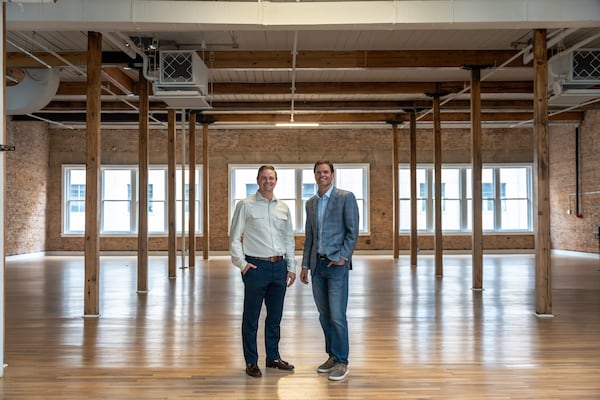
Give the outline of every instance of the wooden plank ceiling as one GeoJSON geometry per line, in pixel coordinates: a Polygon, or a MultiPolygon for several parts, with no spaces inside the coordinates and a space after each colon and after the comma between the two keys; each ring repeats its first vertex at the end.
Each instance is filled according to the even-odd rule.
{"type": "MultiPolygon", "coordinates": [[[[129,37],[133,42],[158,45],[159,50],[196,50],[208,68],[209,88],[206,98],[211,107],[199,110],[199,120],[216,125],[251,126],[281,122],[316,122],[326,125],[341,124],[375,126],[408,121],[408,110],[418,110],[420,124],[431,123],[431,94],[442,95],[442,123],[448,126],[468,126],[470,119],[469,68],[482,68],[482,122],[490,126],[526,125],[533,119],[533,70],[528,48],[531,44],[532,30],[527,28],[459,29],[348,30],[340,29],[325,30],[320,27],[300,31],[261,29],[242,31],[189,30],[173,32],[148,30],[144,32],[119,31],[119,35],[129,37]]],[[[21,81],[27,68],[40,68],[43,64],[61,69],[60,85],[52,101],[39,111],[26,115],[14,115],[14,119],[42,119],[69,126],[78,126],[85,122],[86,98],[86,79],[85,75],[87,32],[79,30],[27,30],[9,29],[7,33],[7,85],[14,85],[21,81]]],[[[119,47],[105,37],[103,47],[103,124],[137,125],[137,84],[141,68],[141,58],[132,59],[119,47]]],[[[600,26],[569,30],[560,27],[547,30],[550,37],[563,36],[549,50],[550,59],[559,50],[600,34],[600,26]]],[[[550,120],[554,123],[579,121],[585,110],[600,107],[600,102],[582,102],[582,106],[550,106],[550,120]]],[[[153,126],[164,126],[168,105],[159,98],[151,95],[150,108],[153,126]]],[[[600,47],[600,39],[587,45],[600,47]]],[[[105,35],[115,37],[113,30],[105,35]]]]}

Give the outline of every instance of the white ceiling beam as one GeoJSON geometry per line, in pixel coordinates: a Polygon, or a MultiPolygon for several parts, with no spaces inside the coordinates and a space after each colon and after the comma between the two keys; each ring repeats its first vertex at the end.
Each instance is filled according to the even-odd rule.
{"type": "Polygon", "coordinates": [[[218,1],[114,0],[61,0],[56,3],[7,3],[7,29],[12,30],[93,30],[99,31],[148,29],[170,31],[235,29],[239,30],[276,29],[294,30],[325,29],[371,30],[376,29],[416,29],[529,28],[590,27],[600,26],[600,0],[414,0],[315,2],[271,2],[267,1],[247,2],[218,1]]]}

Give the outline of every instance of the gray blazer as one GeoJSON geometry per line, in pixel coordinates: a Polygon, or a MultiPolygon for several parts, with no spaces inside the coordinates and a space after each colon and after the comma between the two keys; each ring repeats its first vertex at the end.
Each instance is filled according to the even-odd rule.
{"type": "MultiPolygon", "coordinates": [[[[351,269],[351,257],[356,245],[359,231],[359,215],[357,202],[354,193],[333,187],[323,218],[323,224],[322,237],[324,252],[328,259],[338,262],[341,258],[348,260],[347,265],[351,269]]],[[[315,194],[307,201],[306,206],[305,240],[303,252],[302,267],[310,266],[311,270],[315,268],[317,259],[317,210],[318,198],[315,194]]]]}

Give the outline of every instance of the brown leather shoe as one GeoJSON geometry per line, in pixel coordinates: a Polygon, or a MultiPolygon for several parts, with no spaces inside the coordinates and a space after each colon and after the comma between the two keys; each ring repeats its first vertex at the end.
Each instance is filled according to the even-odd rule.
{"type": "Polygon", "coordinates": [[[279,360],[267,361],[265,365],[269,368],[274,368],[282,370],[290,371],[294,370],[294,365],[290,364],[284,360],[278,359],[279,360]]]}
{"type": "Polygon", "coordinates": [[[246,367],[246,374],[252,377],[256,378],[260,378],[262,375],[262,373],[260,369],[257,364],[247,364],[246,367]]]}

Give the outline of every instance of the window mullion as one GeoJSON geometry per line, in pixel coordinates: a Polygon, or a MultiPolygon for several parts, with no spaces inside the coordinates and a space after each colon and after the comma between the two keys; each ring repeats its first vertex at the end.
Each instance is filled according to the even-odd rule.
{"type": "Polygon", "coordinates": [[[70,197],[71,179],[71,168],[63,168],[64,183],[63,186],[63,195],[66,200],[63,205],[63,214],[65,217],[63,220],[63,232],[68,233],[69,231],[71,214],[70,213],[71,208],[70,203],[71,195],[70,197]]]}
{"type": "Polygon", "coordinates": [[[104,198],[105,176],[105,168],[101,167],[101,175],[100,196],[100,233],[102,234],[104,231],[104,204],[105,200],[104,198]]]}
{"type": "Polygon", "coordinates": [[[303,192],[302,188],[303,182],[303,173],[304,167],[295,167],[295,177],[296,183],[295,181],[296,193],[296,222],[295,220],[296,231],[303,231],[302,223],[303,215],[303,192]]]}
{"type": "Polygon", "coordinates": [[[527,189],[528,195],[527,193],[528,211],[528,230],[532,230],[533,220],[533,216],[532,193],[533,189],[531,188],[533,187],[532,182],[532,171],[530,166],[529,168],[527,168],[528,173],[527,176],[527,185],[528,191],[527,189]]]}
{"type": "MultiPolygon", "coordinates": [[[[427,195],[426,206],[427,212],[426,216],[427,224],[426,222],[427,227],[426,228],[429,233],[434,231],[433,225],[435,208],[434,207],[434,196],[433,189],[434,191],[433,173],[433,169],[434,168],[430,167],[426,169],[427,173],[427,195]]],[[[436,195],[440,194],[435,194],[436,195]]]]}
{"type": "Polygon", "coordinates": [[[466,168],[460,168],[460,200],[461,218],[460,231],[468,231],[468,208],[467,195],[466,180],[467,182],[466,175],[466,168]]]}
{"type": "Polygon", "coordinates": [[[129,199],[131,212],[130,215],[130,233],[138,233],[138,218],[140,210],[139,207],[139,194],[138,190],[139,186],[139,168],[132,168],[130,172],[131,176],[131,186],[132,184],[131,193],[131,199],[129,199]]]}
{"type": "Polygon", "coordinates": [[[495,201],[494,202],[494,230],[497,231],[501,230],[502,222],[502,204],[501,193],[500,186],[501,188],[500,177],[500,168],[495,166],[493,170],[494,188],[494,192],[495,190],[494,197],[495,201]]]}

